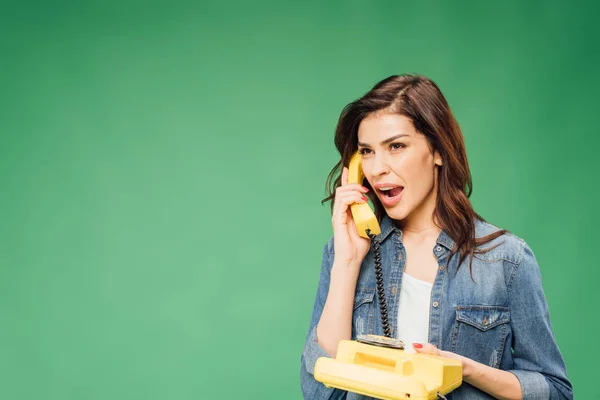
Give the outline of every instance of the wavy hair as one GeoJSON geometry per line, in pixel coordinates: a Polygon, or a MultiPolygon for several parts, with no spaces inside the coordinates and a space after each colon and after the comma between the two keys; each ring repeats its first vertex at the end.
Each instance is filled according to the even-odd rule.
{"type": "MultiPolygon", "coordinates": [[[[467,256],[470,255],[469,269],[472,277],[472,262],[474,255],[488,252],[498,245],[482,250],[480,246],[508,232],[503,229],[481,238],[475,238],[475,218],[485,221],[473,208],[469,199],[473,188],[462,132],[438,86],[430,79],[421,75],[404,74],[391,76],[381,81],[362,97],[345,106],[341,113],[336,127],[334,143],[342,159],[335,165],[327,177],[326,190],[330,193],[321,203],[330,202],[332,212],[335,198],[335,189],[341,185],[341,174],[342,166],[348,166],[351,156],[357,151],[358,128],[362,120],[372,113],[386,113],[403,115],[411,120],[416,130],[426,138],[431,151],[438,150],[443,161],[438,178],[437,200],[435,210],[435,218],[454,241],[455,245],[448,259],[448,265],[455,254],[459,253],[459,267],[467,256]]],[[[368,194],[374,206],[377,218],[380,222],[386,211],[369,184],[365,179],[364,186],[371,189],[368,194]]]]}

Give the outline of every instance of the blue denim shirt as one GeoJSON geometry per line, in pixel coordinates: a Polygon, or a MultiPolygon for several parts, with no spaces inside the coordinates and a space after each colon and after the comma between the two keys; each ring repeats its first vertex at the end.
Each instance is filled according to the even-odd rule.
{"type": "MultiPolygon", "coordinates": [[[[433,285],[430,304],[429,341],[440,349],[459,354],[489,366],[512,372],[518,379],[522,388],[523,399],[573,399],[572,386],[567,376],[565,363],[556,342],[550,320],[547,302],[543,291],[540,272],[535,256],[526,242],[514,235],[507,233],[483,245],[484,249],[502,243],[485,254],[476,254],[472,264],[473,281],[470,276],[468,255],[457,272],[459,255],[453,256],[450,265],[446,268],[446,261],[455,243],[443,229],[433,250],[439,266],[433,285]]],[[[320,357],[330,357],[316,341],[316,326],[320,318],[328,293],[330,273],[334,258],[333,237],[325,244],[319,283],[309,328],[301,358],[301,387],[305,399],[367,399],[368,397],[332,388],[327,388],[313,377],[316,360],[320,357]]],[[[381,243],[381,253],[386,297],[392,336],[397,330],[397,314],[402,275],[405,266],[406,252],[402,242],[402,233],[386,215],[380,223],[382,231],[378,238],[381,243]]],[[[383,335],[380,317],[380,307],[376,294],[375,268],[371,248],[362,263],[355,292],[352,322],[352,339],[361,334],[373,333],[383,335]]],[[[448,399],[460,400],[475,399],[493,399],[490,395],[463,381],[462,385],[448,395],[448,399]]],[[[500,229],[490,224],[476,220],[476,237],[483,237],[500,229]]]]}

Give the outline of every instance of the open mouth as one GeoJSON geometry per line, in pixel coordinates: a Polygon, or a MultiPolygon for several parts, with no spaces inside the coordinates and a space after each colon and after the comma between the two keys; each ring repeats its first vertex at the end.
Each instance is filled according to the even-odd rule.
{"type": "Polygon", "coordinates": [[[400,202],[402,198],[404,187],[400,186],[391,186],[389,187],[380,187],[378,190],[380,199],[383,205],[388,208],[396,206],[400,202]]]}
{"type": "Polygon", "coordinates": [[[389,188],[383,188],[379,189],[380,193],[384,196],[389,198],[393,198],[397,196],[401,193],[404,188],[405,187],[400,186],[399,187],[389,188]]]}

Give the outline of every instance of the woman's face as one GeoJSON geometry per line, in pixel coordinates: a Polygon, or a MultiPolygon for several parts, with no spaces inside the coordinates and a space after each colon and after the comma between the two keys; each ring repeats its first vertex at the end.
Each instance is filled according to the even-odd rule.
{"type": "Polygon", "coordinates": [[[424,135],[416,131],[410,119],[404,116],[395,114],[371,114],[360,123],[358,131],[358,148],[362,155],[363,172],[383,205],[388,215],[393,219],[420,226],[429,225],[435,208],[437,187],[438,166],[442,165],[441,157],[437,151],[432,154],[424,135]]]}

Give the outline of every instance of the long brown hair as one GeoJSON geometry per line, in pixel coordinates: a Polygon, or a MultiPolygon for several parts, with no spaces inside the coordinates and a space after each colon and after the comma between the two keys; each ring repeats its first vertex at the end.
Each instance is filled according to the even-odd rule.
{"type": "MultiPolygon", "coordinates": [[[[336,188],[341,185],[341,166],[347,166],[351,157],[357,151],[358,128],[362,120],[372,113],[379,112],[403,115],[411,120],[416,130],[425,136],[432,152],[436,150],[440,153],[443,163],[440,167],[435,218],[454,241],[455,245],[448,259],[448,265],[455,254],[459,252],[459,268],[466,256],[470,255],[469,269],[472,276],[472,261],[475,253],[486,253],[497,246],[483,250],[478,247],[500,236],[509,231],[503,229],[481,238],[475,238],[475,218],[485,221],[480,215],[475,212],[469,200],[472,192],[472,180],[468,164],[463,136],[459,126],[453,115],[445,98],[436,84],[426,76],[405,74],[391,76],[379,82],[367,93],[359,99],[345,106],[339,118],[335,133],[335,145],[341,156],[340,160],[329,173],[326,184],[329,195],[321,203],[331,201],[331,210],[333,210],[336,188]]],[[[380,222],[385,213],[385,208],[371,189],[368,194],[374,206],[376,216],[380,222]]],[[[366,188],[372,189],[367,180],[363,184],[366,188]]]]}

